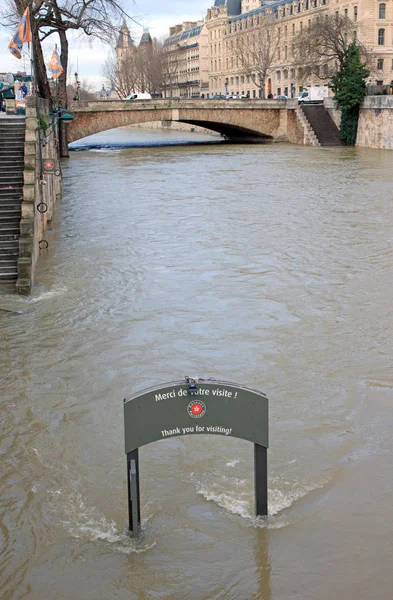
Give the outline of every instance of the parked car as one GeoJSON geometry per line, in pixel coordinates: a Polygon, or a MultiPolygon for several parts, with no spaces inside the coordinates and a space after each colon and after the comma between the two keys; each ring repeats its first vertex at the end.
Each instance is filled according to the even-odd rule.
{"type": "Polygon", "coordinates": [[[287,100],[288,98],[288,96],[284,95],[278,95],[273,99],[283,100],[287,100]]]}
{"type": "Polygon", "coordinates": [[[221,94],[214,94],[210,96],[209,99],[226,99],[226,96],[221,94]]]}
{"type": "Polygon", "coordinates": [[[147,93],[133,93],[126,97],[125,100],[151,100],[152,98],[151,94],[147,93]]]}

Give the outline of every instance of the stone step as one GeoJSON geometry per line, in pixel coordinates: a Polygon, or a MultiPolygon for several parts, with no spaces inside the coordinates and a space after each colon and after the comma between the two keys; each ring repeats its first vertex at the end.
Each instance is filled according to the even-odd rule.
{"type": "Polygon", "coordinates": [[[4,157],[1,161],[0,168],[0,173],[7,173],[8,169],[20,170],[23,171],[24,169],[25,163],[23,158],[21,157],[15,160],[16,159],[8,158],[4,157]]]}
{"type": "Polygon", "coordinates": [[[3,188],[0,187],[0,200],[3,199],[19,199],[23,198],[23,185],[18,186],[14,185],[15,186],[7,186],[3,188]]]}
{"type": "Polygon", "coordinates": [[[20,229],[20,223],[21,219],[20,217],[10,218],[5,217],[0,214],[0,233],[7,231],[7,232],[12,231],[16,233],[19,233],[20,229]]]}
{"type": "Polygon", "coordinates": [[[0,170],[0,185],[6,177],[13,178],[18,178],[22,177],[23,179],[23,170],[21,169],[18,170],[14,168],[16,167],[12,167],[6,172],[1,172],[0,170]]]}
{"type": "Polygon", "coordinates": [[[20,222],[21,216],[21,209],[12,209],[4,210],[0,203],[0,221],[4,221],[6,219],[13,220],[11,221],[19,220],[20,222]]]}
{"type": "Polygon", "coordinates": [[[2,283],[2,284],[8,281],[13,282],[14,282],[17,280],[18,276],[18,272],[16,271],[15,271],[11,273],[4,273],[6,274],[0,273],[0,283],[2,283]]]}
{"type": "Polygon", "coordinates": [[[0,260],[0,274],[6,275],[7,274],[13,274],[17,273],[17,260],[13,261],[4,261],[0,260]]]}
{"type": "Polygon", "coordinates": [[[9,256],[11,257],[15,255],[18,256],[19,254],[19,237],[18,239],[9,241],[4,241],[0,243],[0,255],[5,256],[9,256]]]}
{"type": "Polygon", "coordinates": [[[24,139],[25,135],[25,131],[24,129],[16,130],[15,129],[9,130],[5,130],[0,128],[0,140],[21,139],[25,140],[24,139]]]}
{"type": "Polygon", "coordinates": [[[0,248],[2,242],[13,241],[19,240],[20,232],[17,230],[12,229],[8,231],[5,229],[0,229],[0,248]]]}

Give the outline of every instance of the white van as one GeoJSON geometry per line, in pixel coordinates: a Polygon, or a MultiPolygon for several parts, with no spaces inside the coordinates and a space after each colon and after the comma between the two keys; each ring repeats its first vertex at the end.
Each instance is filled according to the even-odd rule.
{"type": "Polygon", "coordinates": [[[147,93],[133,93],[131,94],[124,99],[126,100],[150,100],[152,99],[151,94],[147,93]]]}

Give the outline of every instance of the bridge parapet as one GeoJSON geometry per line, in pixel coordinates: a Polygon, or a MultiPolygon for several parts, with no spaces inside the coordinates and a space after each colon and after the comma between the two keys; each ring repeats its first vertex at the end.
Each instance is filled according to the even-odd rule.
{"type": "Polygon", "coordinates": [[[294,99],[280,100],[245,99],[239,100],[231,99],[229,100],[223,99],[156,99],[152,100],[101,100],[86,102],[74,102],[70,104],[70,109],[72,113],[86,112],[101,112],[124,111],[146,110],[169,109],[198,109],[243,110],[295,110],[298,105],[298,101],[294,99]]]}

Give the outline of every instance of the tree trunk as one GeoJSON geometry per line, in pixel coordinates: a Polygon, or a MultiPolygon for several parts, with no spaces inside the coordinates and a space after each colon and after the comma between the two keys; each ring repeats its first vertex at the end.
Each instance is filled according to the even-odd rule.
{"type": "Polygon", "coordinates": [[[261,98],[264,99],[266,98],[265,93],[265,81],[266,77],[264,76],[262,77],[261,75],[260,80],[261,98]]]}
{"type": "MultiPolygon", "coordinates": [[[[67,92],[67,82],[68,60],[68,42],[65,30],[59,30],[60,46],[61,53],[60,54],[60,61],[63,68],[63,72],[58,79],[58,109],[62,108],[66,109],[68,105],[67,92]]],[[[61,157],[69,157],[67,131],[67,127],[66,123],[60,120],[59,123],[59,149],[61,157]]]]}
{"type": "Polygon", "coordinates": [[[50,106],[52,109],[52,97],[47,75],[42,49],[39,36],[39,32],[36,21],[32,19],[33,29],[32,33],[33,39],[33,44],[35,79],[35,83],[39,96],[50,100],[50,106]]]}

